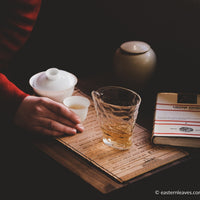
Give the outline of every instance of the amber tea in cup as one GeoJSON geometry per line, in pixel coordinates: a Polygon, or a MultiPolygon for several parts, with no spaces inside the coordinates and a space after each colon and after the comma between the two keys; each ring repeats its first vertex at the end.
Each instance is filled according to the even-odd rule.
{"type": "Polygon", "coordinates": [[[134,128],[138,113],[139,105],[140,107],[141,100],[140,96],[135,92],[129,89],[121,87],[113,86],[108,86],[100,88],[96,91],[92,91],[92,97],[94,101],[95,109],[97,113],[97,117],[101,128],[103,132],[103,142],[107,145],[121,150],[125,150],[130,148],[133,142],[133,134],[134,128]]]}
{"type": "Polygon", "coordinates": [[[73,104],[69,105],[69,108],[72,109],[84,109],[86,107],[84,105],[78,104],[73,104]]]}

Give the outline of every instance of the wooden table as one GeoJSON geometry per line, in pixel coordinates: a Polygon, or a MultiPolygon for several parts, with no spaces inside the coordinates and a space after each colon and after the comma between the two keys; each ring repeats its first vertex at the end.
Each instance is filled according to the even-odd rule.
{"type": "Polygon", "coordinates": [[[156,169],[148,172],[126,182],[121,183],[115,180],[113,177],[106,173],[98,167],[94,165],[90,162],[85,159],[62,144],[54,139],[50,140],[45,140],[38,139],[33,142],[33,143],[37,148],[49,156],[64,167],[72,172],[88,183],[103,194],[106,194],[119,189],[127,186],[128,185],[143,179],[147,177],[182,163],[187,161],[192,158],[189,156],[186,157],[163,166],[156,169]]]}
{"type": "MultiPolygon", "coordinates": [[[[14,192],[16,196],[21,197],[29,195],[33,196],[46,198],[55,196],[56,200],[64,196],[73,196],[73,199],[79,199],[81,197],[85,199],[123,199],[121,198],[130,199],[140,196],[140,199],[147,197],[150,199],[155,199],[156,197],[155,191],[168,190],[199,190],[200,178],[199,168],[200,170],[199,154],[199,150],[191,150],[192,156],[190,160],[182,163],[176,162],[172,163],[170,167],[164,167],[152,173],[148,173],[143,176],[124,184],[118,183],[108,176],[72,152],[68,149],[63,150],[63,145],[54,140],[46,140],[35,138],[34,141],[28,137],[24,137],[25,133],[21,133],[22,140],[12,134],[20,131],[15,128],[3,130],[4,132],[8,131],[12,137],[5,139],[5,150],[7,153],[4,162],[6,169],[4,174],[5,176],[5,189],[7,196],[8,195],[14,192]]],[[[140,113],[144,113],[138,119],[141,126],[146,124],[146,128],[151,128],[152,123],[152,108],[147,107],[154,101],[152,96],[152,100],[144,102],[144,106],[141,109],[140,113]]],[[[91,79],[88,79],[88,83],[86,80],[80,81],[79,86],[83,91],[89,94],[91,87],[85,87],[92,84],[91,83],[91,79]]],[[[95,87],[101,86],[100,81],[98,82],[96,78],[92,83],[96,82],[95,87]]],[[[113,84],[112,80],[108,80],[105,84],[113,84]]]]}

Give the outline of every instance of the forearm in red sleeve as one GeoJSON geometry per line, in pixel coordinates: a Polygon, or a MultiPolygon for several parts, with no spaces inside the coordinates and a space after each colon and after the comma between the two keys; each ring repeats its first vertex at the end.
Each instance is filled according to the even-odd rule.
{"type": "Polygon", "coordinates": [[[1,118],[3,116],[7,117],[11,120],[12,120],[20,104],[26,96],[28,96],[29,95],[25,93],[18,88],[18,87],[8,80],[6,76],[1,73],[0,74],[0,114],[1,118]]]}
{"type": "Polygon", "coordinates": [[[38,16],[40,9],[41,4],[41,0],[2,0],[4,4],[1,4],[0,12],[0,67],[5,67],[9,62],[17,51],[22,47],[29,37],[32,31],[38,16]]]}

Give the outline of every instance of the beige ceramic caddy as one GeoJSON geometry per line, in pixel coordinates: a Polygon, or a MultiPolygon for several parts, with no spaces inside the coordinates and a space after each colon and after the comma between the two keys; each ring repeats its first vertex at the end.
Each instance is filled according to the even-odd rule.
{"type": "Polygon", "coordinates": [[[129,41],[122,44],[121,45],[116,51],[114,55],[114,69],[116,74],[119,79],[132,83],[139,85],[137,86],[143,85],[145,84],[152,74],[155,68],[156,62],[156,56],[154,52],[151,48],[150,45],[144,42],[140,41],[129,41]]]}

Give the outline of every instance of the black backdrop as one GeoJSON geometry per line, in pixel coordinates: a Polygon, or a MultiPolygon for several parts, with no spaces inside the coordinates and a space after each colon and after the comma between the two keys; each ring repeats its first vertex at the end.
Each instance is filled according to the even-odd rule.
{"type": "Polygon", "coordinates": [[[157,55],[158,61],[156,72],[156,82],[159,90],[168,90],[172,91],[184,90],[190,92],[195,91],[199,91],[199,70],[200,62],[199,58],[200,48],[200,28],[199,24],[200,16],[200,4],[198,1],[180,0],[173,1],[145,0],[126,0],[122,1],[106,0],[85,1],[43,0],[41,10],[33,32],[30,38],[25,45],[15,57],[10,67],[10,71],[15,71],[13,79],[24,88],[24,83],[33,74],[51,67],[58,67],[72,72],[79,76],[91,76],[100,73],[106,73],[112,69],[112,59],[114,52],[120,45],[123,42],[131,40],[141,40],[149,43],[157,55]]]}

